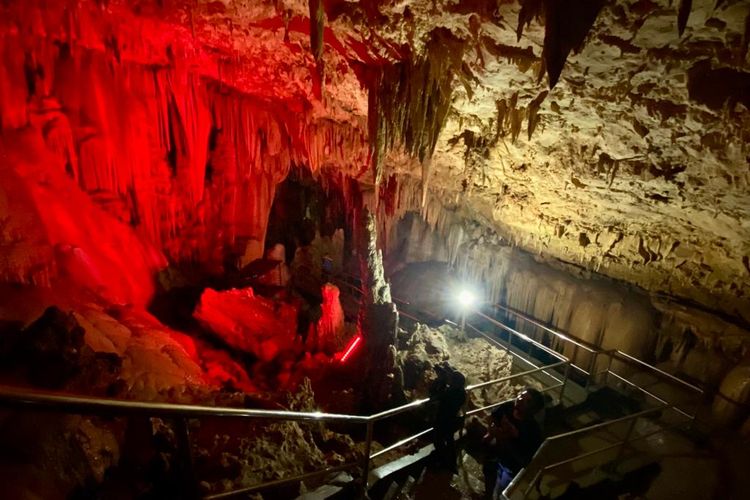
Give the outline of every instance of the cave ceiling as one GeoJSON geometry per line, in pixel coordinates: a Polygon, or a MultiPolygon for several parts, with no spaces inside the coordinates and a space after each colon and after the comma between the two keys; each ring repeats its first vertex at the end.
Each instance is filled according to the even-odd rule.
{"type": "Polygon", "coordinates": [[[451,210],[486,226],[506,242],[548,259],[574,265],[750,320],[750,57],[750,1],[714,0],[557,0],[404,0],[400,1],[292,0],[260,1],[84,0],[76,2],[3,2],[5,30],[67,41],[142,65],[182,65],[203,78],[294,113],[305,113],[305,119],[340,122],[369,133],[375,171],[423,181],[451,210]]]}

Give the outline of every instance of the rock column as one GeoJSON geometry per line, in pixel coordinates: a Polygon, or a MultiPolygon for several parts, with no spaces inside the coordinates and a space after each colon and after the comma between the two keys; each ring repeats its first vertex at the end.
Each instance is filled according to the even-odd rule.
{"type": "Polygon", "coordinates": [[[363,291],[359,314],[359,327],[364,339],[365,358],[364,369],[365,373],[364,382],[365,405],[374,409],[381,408],[397,394],[402,385],[395,359],[395,347],[398,324],[398,313],[391,299],[390,287],[385,278],[381,252],[377,247],[377,229],[375,217],[365,209],[361,214],[358,243],[363,291]]]}

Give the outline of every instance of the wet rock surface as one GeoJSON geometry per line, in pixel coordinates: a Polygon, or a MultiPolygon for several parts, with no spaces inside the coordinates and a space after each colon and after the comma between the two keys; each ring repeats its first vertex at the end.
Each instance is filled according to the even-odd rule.
{"type": "MultiPolygon", "coordinates": [[[[208,421],[192,430],[197,442],[197,466],[204,479],[202,487],[205,492],[219,492],[300,474],[329,466],[334,466],[353,461],[360,452],[357,444],[347,435],[331,431],[323,423],[289,422],[250,423],[241,437],[232,432],[236,426],[231,421],[223,431],[219,421],[208,421]]],[[[296,392],[289,394],[285,405],[289,410],[310,412],[319,410],[309,380],[305,380],[296,392]]],[[[293,488],[285,493],[294,497],[298,492],[293,488]]]]}
{"type": "MultiPolygon", "coordinates": [[[[404,386],[413,399],[428,397],[430,385],[436,378],[435,367],[445,362],[465,376],[467,385],[498,379],[511,374],[512,358],[504,352],[481,338],[471,338],[458,329],[447,325],[436,328],[417,323],[412,330],[400,332],[398,358],[404,374],[404,386]]],[[[469,407],[479,407],[511,398],[515,393],[515,387],[508,383],[500,383],[468,393],[469,407]]]]}

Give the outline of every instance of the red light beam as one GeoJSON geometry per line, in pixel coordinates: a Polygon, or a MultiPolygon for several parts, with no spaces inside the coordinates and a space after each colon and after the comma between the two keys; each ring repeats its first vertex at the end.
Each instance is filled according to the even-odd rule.
{"type": "Polygon", "coordinates": [[[362,339],[362,335],[357,335],[349,344],[340,360],[341,363],[344,363],[351,354],[360,343],[362,339]]]}

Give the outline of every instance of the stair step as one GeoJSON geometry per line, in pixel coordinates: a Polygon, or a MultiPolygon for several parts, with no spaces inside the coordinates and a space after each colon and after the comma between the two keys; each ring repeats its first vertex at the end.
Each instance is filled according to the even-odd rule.
{"type": "Polygon", "coordinates": [[[427,458],[434,450],[434,445],[429,445],[422,448],[413,454],[406,455],[394,461],[390,462],[371,471],[369,475],[370,485],[374,484],[378,481],[387,477],[418,462],[427,458]]]}
{"type": "Polygon", "coordinates": [[[574,482],[579,489],[586,489],[608,480],[616,484],[620,483],[627,480],[626,476],[639,470],[647,467],[658,462],[654,457],[642,454],[634,454],[619,461],[614,471],[607,470],[607,464],[603,467],[596,467],[586,471],[578,475],[573,475],[565,480],[555,478],[553,481],[545,481],[542,486],[541,490],[547,498],[554,499],[565,494],[574,482]]]}
{"type": "Polygon", "coordinates": [[[353,478],[348,472],[341,472],[326,484],[319,487],[314,490],[305,493],[297,497],[295,500],[322,500],[334,497],[342,492],[346,486],[352,483],[353,478]]]}

